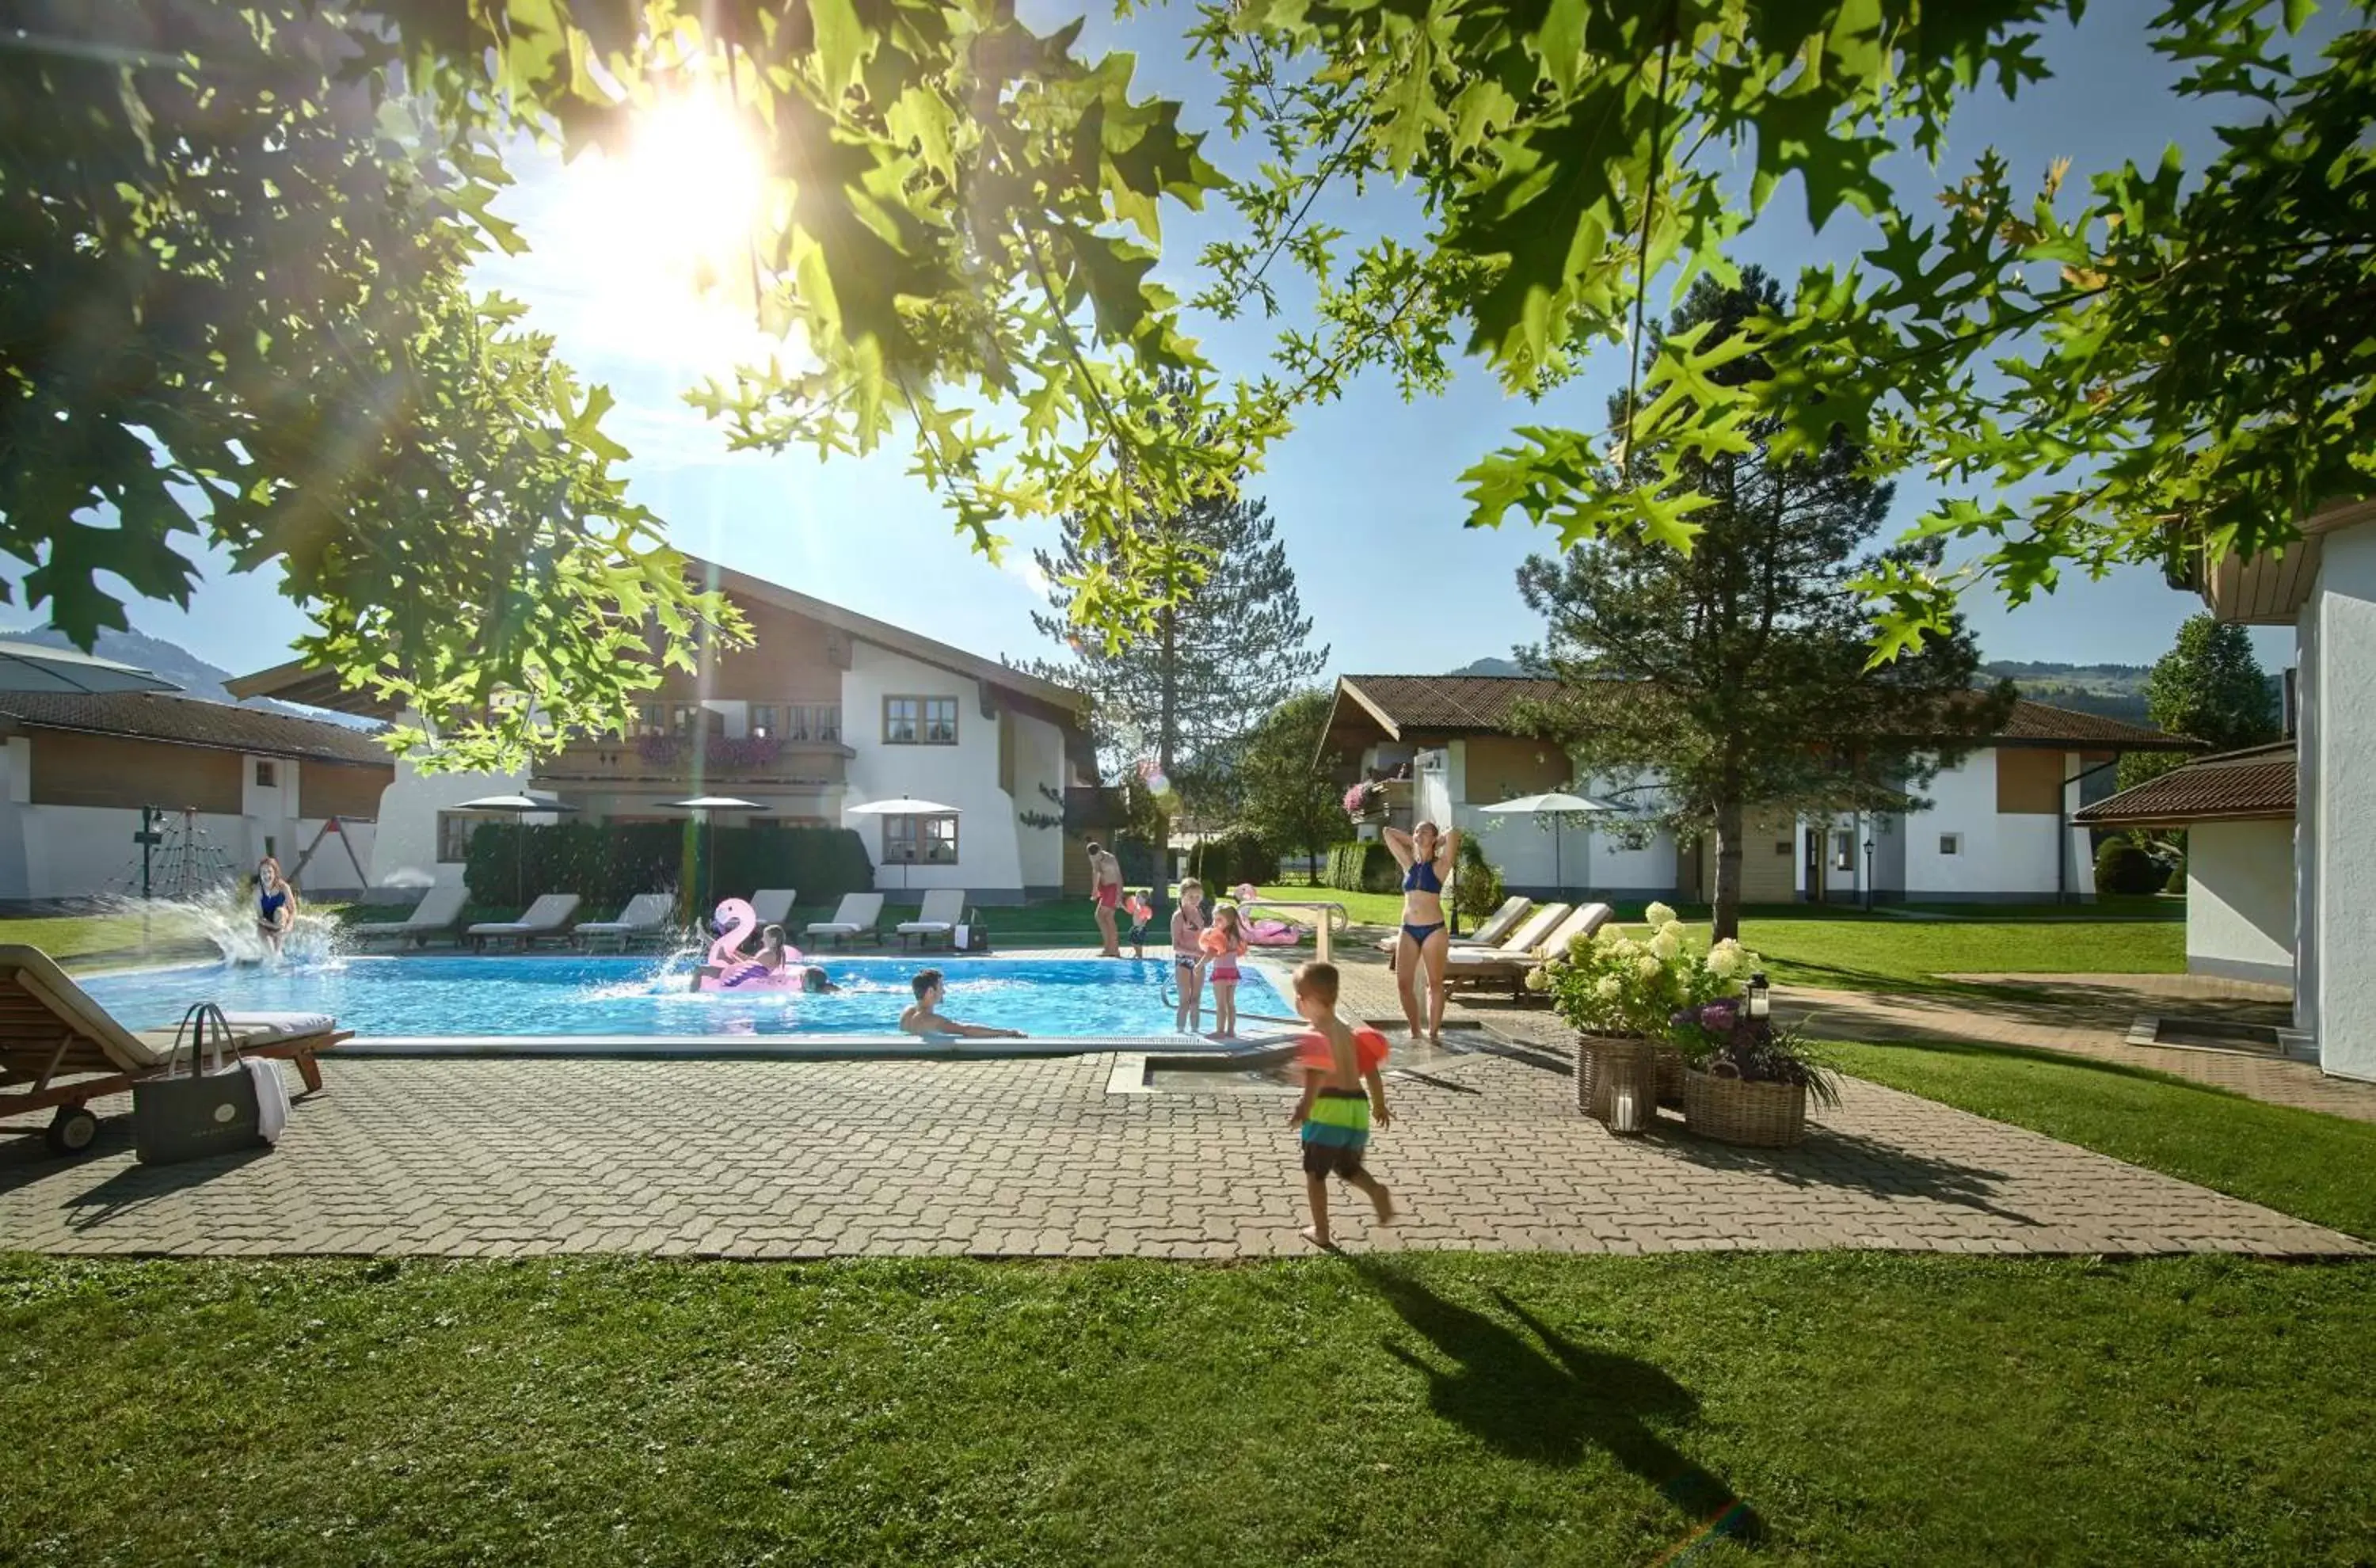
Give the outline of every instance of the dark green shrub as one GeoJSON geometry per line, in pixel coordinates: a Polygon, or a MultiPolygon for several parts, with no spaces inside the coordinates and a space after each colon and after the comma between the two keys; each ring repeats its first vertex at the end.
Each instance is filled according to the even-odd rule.
{"type": "Polygon", "coordinates": [[[2096,861],[2096,882],[2097,893],[2132,895],[2154,893],[2165,884],[2165,873],[2157,861],[2143,848],[2123,836],[2107,839],[2097,849],[2096,861]]]}
{"type": "Polygon", "coordinates": [[[706,885],[721,896],[748,894],[760,887],[795,887],[802,904],[824,904],[873,886],[873,869],[858,833],[843,828],[781,826],[719,828],[715,834],[716,873],[705,876],[702,860],[711,852],[711,834],[695,825],[672,823],[598,824],[576,822],[522,829],[513,823],[482,823],[472,837],[464,876],[474,905],[517,907],[547,892],[576,892],[588,918],[608,918],[637,893],[706,885]]]}
{"type": "Polygon", "coordinates": [[[1200,880],[1208,889],[1224,890],[1244,882],[1265,886],[1276,880],[1277,858],[1257,834],[1240,829],[1202,842],[1192,848],[1187,858],[1188,874],[1200,880]]]}
{"type": "Polygon", "coordinates": [[[1392,892],[1399,885],[1400,872],[1390,849],[1380,839],[1345,842],[1331,849],[1326,885],[1344,891],[1392,892]]]}
{"type": "Polygon", "coordinates": [[[2185,858],[2181,856],[2171,870],[2163,888],[2164,892],[2176,895],[2185,895],[2188,890],[2188,871],[2185,858]]]}
{"type": "Polygon", "coordinates": [[[1487,861],[1478,839],[1465,836],[1461,842],[1455,892],[1455,912],[1470,920],[1480,921],[1492,913],[1505,897],[1503,880],[1497,869],[1487,861]]]}

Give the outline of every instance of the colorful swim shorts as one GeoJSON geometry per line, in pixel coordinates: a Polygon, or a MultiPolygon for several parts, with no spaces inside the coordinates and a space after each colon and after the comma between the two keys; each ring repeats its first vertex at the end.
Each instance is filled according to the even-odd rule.
{"type": "Polygon", "coordinates": [[[1307,1175],[1349,1177],[1363,1173],[1363,1158],[1370,1134],[1371,1112],[1367,1093],[1356,1090],[1323,1089],[1316,1095],[1301,1131],[1303,1170],[1307,1175]]]}

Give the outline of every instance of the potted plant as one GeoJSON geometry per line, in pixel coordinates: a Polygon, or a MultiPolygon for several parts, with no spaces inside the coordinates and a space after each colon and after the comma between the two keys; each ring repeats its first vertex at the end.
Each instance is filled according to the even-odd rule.
{"type": "Polygon", "coordinates": [[[1365,780],[1349,787],[1343,798],[1344,808],[1354,823],[1372,825],[1384,823],[1388,816],[1388,804],[1384,785],[1376,780],[1365,780]]]}
{"type": "Polygon", "coordinates": [[[1750,1017],[1739,1003],[1726,998],[1678,1013],[1677,1034],[1690,1039],[1684,1093],[1685,1122],[1691,1133],[1726,1143],[1759,1146],[1789,1146],[1802,1140],[1807,1101],[1835,1106],[1839,1099],[1837,1074],[1793,1025],[1777,1027],[1770,1017],[1750,1017]]]}
{"type": "Polygon", "coordinates": [[[1559,1016],[1577,1029],[1576,1087],[1579,1109],[1607,1122],[1613,1109],[1608,1096],[1612,1069],[1645,1053],[1658,1103],[1682,1106],[1687,1056],[1705,1048],[1703,1032],[1680,1021],[1705,1004],[1739,995],[1745,977],[1757,967],[1758,957],[1729,939],[1699,952],[1692,945],[1687,930],[1669,907],[1653,902],[1645,913],[1651,935],[1639,941],[1612,925],[1589,941],[1578,941],[1527,977],[1528,988],[1550,993],[1559,1016]]]}

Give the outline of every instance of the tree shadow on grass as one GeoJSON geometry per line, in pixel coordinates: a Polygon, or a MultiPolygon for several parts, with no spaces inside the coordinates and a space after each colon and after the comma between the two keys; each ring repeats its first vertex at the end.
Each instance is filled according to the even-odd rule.
{"type": "Polygon", "coordinates": [[[1695,1535],[1715,1534],[1753,1544],[1764,1536],[1764,1521],[1721,1480],[1652,1430],[1651,1421],[1686,1422],[1697,1412],[1696,1397],[1662,1370],[1645,1360],[1580,1344],[1557,1331],[1500,1289],[1491,1294],[1508,1320],[1449,1300],[1402,1268],[1363,1257],[1353,1267],[1434,1353],[1429,1357],[1389,1340],[1384,1348],[1428,1379],[1431,1408],[1503,1455],[1542,1466],[1562,1467],[1576,1464],[1589,1449],[1600,1448],[1693,1521],[1695,1535]]]}

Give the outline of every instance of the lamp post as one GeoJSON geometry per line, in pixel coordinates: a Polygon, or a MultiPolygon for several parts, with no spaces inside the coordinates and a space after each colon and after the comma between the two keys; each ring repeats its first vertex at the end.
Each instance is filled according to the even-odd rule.
{"type": "Polygon", "coordinates": [[[1875,850],[1875,841],[1868,837],[1862,846],[1865,861],[1863,883],[1863,908],[1869,913],[1873,907],[1873,864],[1875,850]]]}

